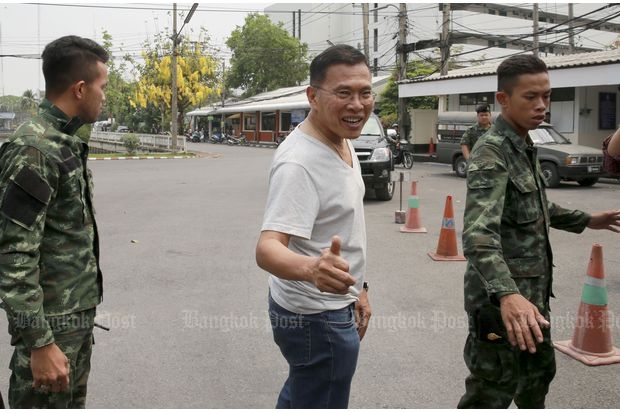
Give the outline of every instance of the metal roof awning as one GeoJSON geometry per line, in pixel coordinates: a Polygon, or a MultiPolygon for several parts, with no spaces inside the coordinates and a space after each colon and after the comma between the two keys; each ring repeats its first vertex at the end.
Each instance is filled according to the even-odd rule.
{"type": "MultiPolygon", "coordinates": [[[[541,57],[546,62],[553,88],[605,85],[613,85],[619,83],[618,73],[620,73],[620,49],[608,51],[576,54],[564,56],[541,57]]],[[[459,93],[493,92],[497,87],[497,77],[496,73],[499,62],[453,70],[442,76],[436,74],[423,79],[411,79],[400,82],[398,88],[400,98],[409,97],[443,95],[459,93]]]]}
{"type": "MultiPolygon", "coordinates": [[[[259,94],[239,102],[232,103],[227,106],[207,107],[194,110],[187,113],[188,116],[205,116],[222,114],[249,113],[271,111],[290,111],[298,109],[309,109],[310,107],[305,91],[309,85],[302,85],[291,87],[281,88],[276,90],[259,94]]],[[[372,79],[373,87],[377,92],[381,92],[386,86],[389,79],[388,75],[375,77],[372,79]]]]}

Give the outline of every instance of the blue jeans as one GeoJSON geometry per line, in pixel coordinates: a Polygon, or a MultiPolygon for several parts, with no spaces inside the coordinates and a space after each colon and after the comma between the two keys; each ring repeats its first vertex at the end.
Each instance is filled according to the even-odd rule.
{"type": "Polygon", "coordinates": [[[356,368],[360,342],[355,317],[353,304],[342,309],[306,315],[298,314],[288,311],[277,304],[269,296],[269,313],[275,341],[289,365],[289,375],[279,395],[276,408],[348,408],[351,382],[356,368]]]}

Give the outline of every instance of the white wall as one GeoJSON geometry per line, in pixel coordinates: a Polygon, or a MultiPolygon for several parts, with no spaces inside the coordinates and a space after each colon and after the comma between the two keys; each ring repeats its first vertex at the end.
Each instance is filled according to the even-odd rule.
{"type": "Polygon", "coordinates": [[[619,84],[612,86],[602,86],[578,88],[579,92],[575,97],[579,96],[578,105],[576,109],[576,115],[579,138],[579,142],[573,141],[582,145],[600,148],[605,137],[614,132],[614,129],[603,130],[599,129],[599,92],[616,93],[616,128],[620,126],[620,95],[619,84]],[[590,109],[589,113],[583,109],[590,109]]]}

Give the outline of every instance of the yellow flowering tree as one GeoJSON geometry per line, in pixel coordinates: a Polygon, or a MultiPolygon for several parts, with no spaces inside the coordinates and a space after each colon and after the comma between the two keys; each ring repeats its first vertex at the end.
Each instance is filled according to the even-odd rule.
{"type": "MultiPolygon", "coordinates": [[[[221,87],[217,70],[219,61],[208,52],[209,44],[205,31],[201,30],[199,40],[195,42],[184,40],[177,47],[177,74],[178,118],[179,132],[183,131],[183,123],[184,115],[190,108],[202,105],[211,97],[219,95],[221,87]]],[[[172,95],[171,81],[172,41],[160,33],[153,44],[146,43],[142,55],[144,63],[137,65],[139,79],[131,103],[134,108],[140,107],[145,108],[152,105],[160,110],[163,128],[165,119],[169,119],[172,95]]]]}

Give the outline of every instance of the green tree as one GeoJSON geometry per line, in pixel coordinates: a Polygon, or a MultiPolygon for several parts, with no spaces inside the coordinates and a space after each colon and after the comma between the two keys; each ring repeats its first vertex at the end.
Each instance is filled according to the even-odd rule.
{"type": "MultiPolygon", "coordinates": [[[[398,121],[398,87],[397,83],[398,75],[397,71],[394,71],[388,82],[387,86],[381,95],[381,107],[379,115],[384,126],[388,126],[398,121]]],[[[412,79],[423,76],[427,76],[438,71],[438,65],[425,61],[417,60],[408,62],[407,69],[407,78],[412,79]]],[[[421,96],[419,97],[409,98],[407,104],[407,109],[437,109],[438,105],[438,100],[437,96],[421,96]]]]}
{"type": "Polygon", "coordinates": [[[251,14],[246,17],[244,27],[235,29],[225,44],[232,50],[231,67],[226,78],[226,83],[228,87],[245,89],[244,96],[249,96],[283,87],[294,86],[307,79],[309,66],[307,62],[308,45],[289,35],[283,28],[281,24],[275,25],[265,15],[251,14]]]}
{"type": "MultiPolygon", "coordinates": [[[[114,57],[112,37],[105,29],[103,32],[103,46],[110,56],[107,64],[108,68],[108,84],[106,88],[106,111],[101,115],[106,118],[114,118],[118,124],[130,124],[135,127],[131,122],[133,109],[130,102],[130,99],[133,93],[134,85],[130,82],[124,79],[128,63],[132,63],[132,58],[126,55],[119,59],[114,57]]],[[[120,50],[122,51],[122,44],[120,50]]]]}
{"type": "MultiPolygon", "coordinates": [[[[177,48],[177,80],[178,102],[178,119],[179,131],[183,130],[183,120],[185,112],[192,107],[204,104],[209,97],[220,94],[220,86],[217,75],[217,59],[209,53],[209,40],[205,30],[201,29],[198,41],[183,41],[177,48]]],[[[162,129],[166,123],[165,120],[169,119],[169,110],[171,106],[172,91],[171,84],[171,65],[172,41],[164,33],[159,33],[155,38],[154,43],[145,43],[142,55],[145,63],[137,65],[139,77],[131,102],[133,107],[151,110],[156,106],[160,112],[162,129]]]]}
{"type": "Polygon", "coordinates": [[[25,112],[32,116],[35,114],[39,103],[35,95],[32,90],[28,89],[22,94],[20,104],[21,109],[25,112]]]}

